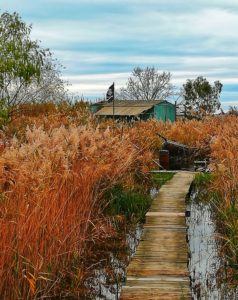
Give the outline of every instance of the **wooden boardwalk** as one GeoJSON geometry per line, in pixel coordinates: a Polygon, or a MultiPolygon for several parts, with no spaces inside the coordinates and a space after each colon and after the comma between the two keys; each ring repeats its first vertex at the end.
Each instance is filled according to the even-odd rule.
{"type": "Polygon", "coordinates": [[[123,287],[120,299],[125,300],[133,299],[136,300],[153,300],[157,299],[162,300],[183,300],[191,299],[190,284],[189,275],[187,266],[188,258],[188,251],[186,239],[186,233],[185,212],[186,208],[185,203],[185,199],[195,174],[182,171],[175,174],[172,179],[162,186],[158,195],[153,201],[152,205],[146,216],[143,235],[135,255],[129,265],[127,271],[127,279],[126,286],[123,287]]]}

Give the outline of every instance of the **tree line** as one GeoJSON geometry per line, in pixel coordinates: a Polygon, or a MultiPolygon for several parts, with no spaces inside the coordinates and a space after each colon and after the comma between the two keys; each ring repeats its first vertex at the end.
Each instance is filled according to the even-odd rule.
{"type": "Polygon", "coordinates": [[[126,87],[121,88],[117,96],[118,99],[125,100],[146,100],[150,101],[157,100],[166,100],[170,97],[175,96],[182,99],[178,104],[178,107],[185,118],[193,119],[191,118],[201,119],[206,115],[215,113],[220,107],[220,96],[223,86],[220,81],[216,81],[212,84],[204,77],[200,76],[193,80],[188,79],[179,92],[174,87],[171,82],[171,72],[159,72],[159,70],[154,67],[148,67],[144,68],[136,67],[133,71],[127,82],[126,87]]]}
{"type": "MultiPolygon", "coordinates": [[[[62,66],[54,59],[52,54],[49,49],[42,48],[39,42],[31,39],[30,35],[32,27],[27,25],[16,12],[12,14],[5,12],[0,15],[0,118],[10,119],[20,111],[24,104],[31,102],[42,102],[52,100],[57,102],[65,99],[66,94],[64,84],[60,77],[60,71],[62,66]]],[[[205,78],[200,76],[195,79],[188,79],[181,89],[179,94],[171,82],[171,72],[160,72],[154,67],[147,67],[145,68],[135,67],[125,86],[116,95],[116,99],[127,100],[166,100],[175,95],[182,99],[179,103],[179,108],[185,117],[201,119],[208,114],[213,114],[216,110],[220,108],[220,96],[223,85],[218,81],[211,83],[205,78]]]]}

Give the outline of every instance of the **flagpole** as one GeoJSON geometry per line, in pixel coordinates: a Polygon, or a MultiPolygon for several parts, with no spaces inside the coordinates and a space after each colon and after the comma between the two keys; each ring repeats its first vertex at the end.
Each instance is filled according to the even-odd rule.
{"type": "Polygon", "coordinates": [[[113,88],[113,124],[114,126],[115,114],[115,85],[113,81],[114,90],[113,88]]]}

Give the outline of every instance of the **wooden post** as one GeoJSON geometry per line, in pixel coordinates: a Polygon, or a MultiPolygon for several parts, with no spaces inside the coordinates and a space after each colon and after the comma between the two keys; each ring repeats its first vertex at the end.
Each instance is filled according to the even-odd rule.
{"type": "Polygon", "coordinates": [[[114,126],[115,112],[115,85],[113,81],[114,90],[113,88],[113,124],[114,126]]]}

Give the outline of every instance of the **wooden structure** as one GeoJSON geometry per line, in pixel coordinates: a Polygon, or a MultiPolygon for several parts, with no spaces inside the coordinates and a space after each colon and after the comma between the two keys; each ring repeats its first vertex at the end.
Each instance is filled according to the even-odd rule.
{"type": "MultiPolygon", "coordinates": [[[[193,165],[193,161],[196,155],[197,152],[198,154],[198,149],[194,148],[188,146],[168,139],[161,135],[161,134],[157,133],[157,134],[163,141],[162,150],[159,152],[168,151],[169,155],[169,167],[164,166],[163,163],[163,159],[160,164],[163,168],[168,169],[172,169],[177,170],[183,168],[189,168],[193,165]]],[[[160,152],[159,155],[160,157],[160,152]]]]}
{"type": "Polygon", "coordinates": [[[188,248],[186,240],[186,226],[185,213],[186,207],[184,202],[194,176],[191,172],[182,171],[175,174],[172,179],[162,186],[158,195],[153,201],[152,205],[146,216],[146,221],[142,238],[135,254],[127,269],[127,279],[126,284],[122,289],[120,300],[158,300],[183,300],[191,299],[189,272],[187,267],[188,259],[188,248]]]}
{"type": "Polygon", "coordinates": [[[115,119],[126,120],[124,121],[137,120],[147,120],[153,118],[164,121],[169,121],[174,122],[176,119],[176,106],[168,101],[162,100],[147,101],[139,100],[138,101],[134,100],[115,100],[114,105],[114,110],[113,107],[113,102],[101,102],[95,103],[91,105],[91,110],[97,117],[104,118],[113,118],[113,113],[115,119]]]}

